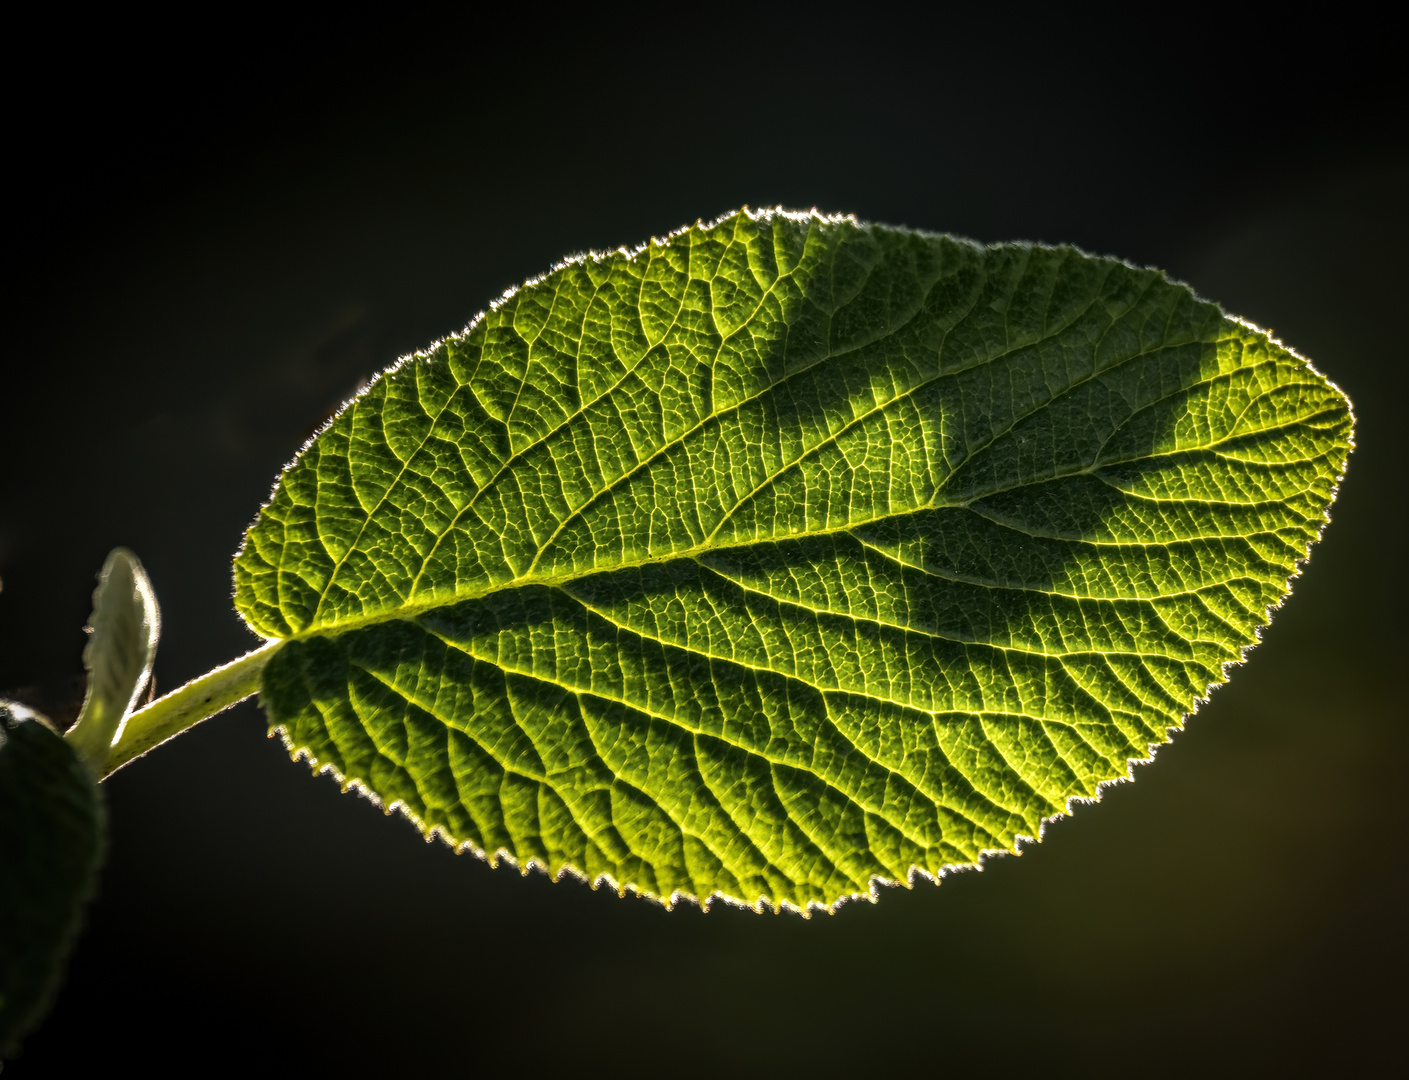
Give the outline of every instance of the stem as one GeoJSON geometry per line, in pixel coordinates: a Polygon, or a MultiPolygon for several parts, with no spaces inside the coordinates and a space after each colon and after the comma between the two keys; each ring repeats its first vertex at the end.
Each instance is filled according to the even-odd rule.
{"type": "Polygon", "coordinates": [[[108,756],[104,780],[132,760],[198,723],[245,699],[260,689],[262,670],[284,641],[274,640],[255,650],[184,685],[131,714],[121,728],[108,756]]]}

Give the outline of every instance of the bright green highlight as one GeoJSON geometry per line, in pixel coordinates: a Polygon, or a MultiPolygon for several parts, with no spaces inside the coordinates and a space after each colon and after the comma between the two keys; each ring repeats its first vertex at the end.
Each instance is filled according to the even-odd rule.
{"type": "Polygon", "coordinates": [[[131,761],[200,722],[246,699],[258,691],[263,669],[282,643],[275,640],[184,685],[131,714],[108,754],[104,779],[131,761]]]}
{"type": "Polygon", "coordinates": [[[94,777],[105,776],[110,750],[124,721],[148,686],[160,631],[159,609],[152,586],[136,554],[121,546],[110,553],[100,573],[89,624],[90,637],[83,654],[88,678],[87,694],[79,718],[64,736],[94,777]]]}
{"type": "Polygon", "coordinates": [[[1254,641],[1322,527],[1352,440],[1348,402],[1301,358],[1159,274],[1063,248],[975,243],[815,216],[742,212],[644,247],[569,262],[507,297],[470,326],[376,380],[287,470],[236,560],[237,608],[260,635],[285,640],[264,668],[262,701],[292,748],[461,846],[651,894],[809,909],[1007,850],[1150,754],[1254,641]]]}

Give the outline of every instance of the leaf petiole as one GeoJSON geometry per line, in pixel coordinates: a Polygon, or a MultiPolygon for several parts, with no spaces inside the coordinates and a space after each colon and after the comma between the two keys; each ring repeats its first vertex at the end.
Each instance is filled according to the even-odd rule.
{"type": "Polygon", "coordinates": [[[237,659],[210,672],[161,697],[129,715],[110,751],[104,780],[130,761],[189,728],[256,693],[259,689],[263,669],[284,641],[275,639],[237,659]]]}

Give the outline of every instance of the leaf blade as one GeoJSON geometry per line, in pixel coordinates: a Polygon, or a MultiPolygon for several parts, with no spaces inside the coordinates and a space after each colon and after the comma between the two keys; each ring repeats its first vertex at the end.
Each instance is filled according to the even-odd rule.
{"type": "Polygon", "coordinates": [[[1150,753],[1252,644],[1321,526],[1351,441],[1345,398],[1298,357],[1157,274],[1065,249],[977,244],[831,219],[739,214],[627,252],[566,264],[507,298],[469,328],[375,382],[285,474],[237,560],[237,606],[259,632],[291,639],[266,669],[264,700],[295,751],[370,789],[458,843],[654,894],[816,906],[1007,849],[1150,753]]]}
{"type": "Polygon", "coordinates": [[[104,817],[102,801],[93,779],[72,748],[40,718],[12,702],[0,701],[0,1056],[11,1057],[18,1053],[22,1038],[42,1020],[61,981],[64,965],[80,924],[83,907],[91,895],[103,853],[104,817]]]}
{"type": "Polygon", "coordinates": [[[87,693],[78,719],[65,736],[95,777],[104,777],[110,752],[129,714],[133,711],[150,681],[160,629],[160,610],[151,583],[138,557],[128,549],[119,546],[109,554],[101,570],[89,627],[91,635],[84,651],[84,664],[89,676],[87,693]]]}

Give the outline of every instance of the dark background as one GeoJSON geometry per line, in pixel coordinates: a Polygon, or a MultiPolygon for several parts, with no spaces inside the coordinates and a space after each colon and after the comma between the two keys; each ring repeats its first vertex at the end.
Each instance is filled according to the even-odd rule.
{"type": "Polygon", "coordinates": [[[281,465],[364,376],[464,323],[497,294],[570,252],[630,244],[745,204],[820,209],[991,240],[1044,239],[1161,267],[1307,354],[1355,400],[1359,446],[1315,560],[1251,660],[1138,779],[1061,823],[1021,857],[812,918],[676,910],[458,857],[289,759],[249,702],[196,729],[109,781],[110,856],[65,990],[6,1077],[75,1076],[106,1061],[161,1077],[301,1067],[360,1075],[473,1074],[506,1067],[651,1076],[960,1069],[997,1073],[1362,1073],[1402,1056],[1406,1009],[1404,490],[1407,165],[1401,64],[1389,30],[1346,6],[1284,7],[1271,23],[1165,6],[1087,17],[993,9],[993,15],[692,9],[662,21],[519,7],[485,21],[436,22],[405,10],[305,27],[211,11],[204,29],[130,16],[14,32],[6,46],[8,300],[0,487],[0,689],[67,721],[75,715],[92,577],[113,544],[133,546],[149,569],[165,612],[157,681],[167,690],[254,646],[230,606],[230,557],[281,465]]]}

